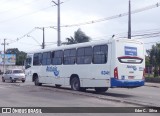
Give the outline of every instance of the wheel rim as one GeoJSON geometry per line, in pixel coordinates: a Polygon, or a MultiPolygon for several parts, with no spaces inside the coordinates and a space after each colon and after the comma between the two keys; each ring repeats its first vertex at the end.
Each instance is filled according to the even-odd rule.
{"type": "Polygon", "coordinates": [[[75,80],[74,78],[72,86],[74,91],[75,89],[76,91],[79,90],[79,86],[80,86],[79,82],[76,78],[75,80]]]}
{"type": "Polygon", "coordinates": [[[36,78],[35,83],[35,85],[38,85],[38,78],[36,78]]]}
{"type": "Polygon", "coordinates": [[[39,81],[38,76],[35,80],[35,85],[39,85],[39,81]]]}
{"type": "Polygon", "coordinates": [[[77,90],[78,88],[78,82],[74,82],[73,86],[74,90],[77,90]]]}

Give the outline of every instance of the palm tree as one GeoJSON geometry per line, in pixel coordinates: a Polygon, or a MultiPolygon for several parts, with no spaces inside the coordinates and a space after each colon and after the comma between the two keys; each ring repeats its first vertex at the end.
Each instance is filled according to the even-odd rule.
{"type": "Polygon", "coordinates": [[[67,45],[72,44],[76,44],[76,41],[75,40],[71,35],[70,38],[66,38],[67,42],[66,43],[67,45]]]}
{"type": "Polygon", "coordinates": [[[92,39],[88,36],[83,32],[82,32],[80,28],[78,30],[74,32],[74,38],[71,36],[70,38],[66,38],[67,42],[62,43],[64,44],[68,44],[66,45],[73,44],[86,42],[88,42],[92,39]]]}

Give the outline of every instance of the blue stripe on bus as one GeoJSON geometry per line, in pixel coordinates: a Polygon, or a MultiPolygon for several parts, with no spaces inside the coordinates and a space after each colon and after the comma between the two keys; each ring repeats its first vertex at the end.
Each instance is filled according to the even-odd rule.
{"type": "Polygon", "coordinates": [[[136,87],[143,86],[145,82],[144,80],[120,80],[113,78],[111,78],[111,87],[125,87],[123,88],[127,87],[125,88],[129,87],[127,88],[131,87],[129,88],[136,87]]]}

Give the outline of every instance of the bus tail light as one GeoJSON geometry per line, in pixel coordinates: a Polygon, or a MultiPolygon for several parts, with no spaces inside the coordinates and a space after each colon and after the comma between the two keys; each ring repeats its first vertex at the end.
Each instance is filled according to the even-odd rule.
{"type": "Polygon", "coordinates": [[[118,69],[117,66],[114,70],[114,78],[118,79],[118,69]]]}

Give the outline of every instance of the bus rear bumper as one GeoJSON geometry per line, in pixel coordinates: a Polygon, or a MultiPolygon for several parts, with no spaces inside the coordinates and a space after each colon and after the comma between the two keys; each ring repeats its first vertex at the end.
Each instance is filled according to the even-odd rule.
{"type": "Polygon", "coordinates": [[[143,80],[120,80],[113,78],[111,78],[111,88],[117,87],[126,88],[133,88],[137,87],[144,86],[145,81],[143,80]]]}

